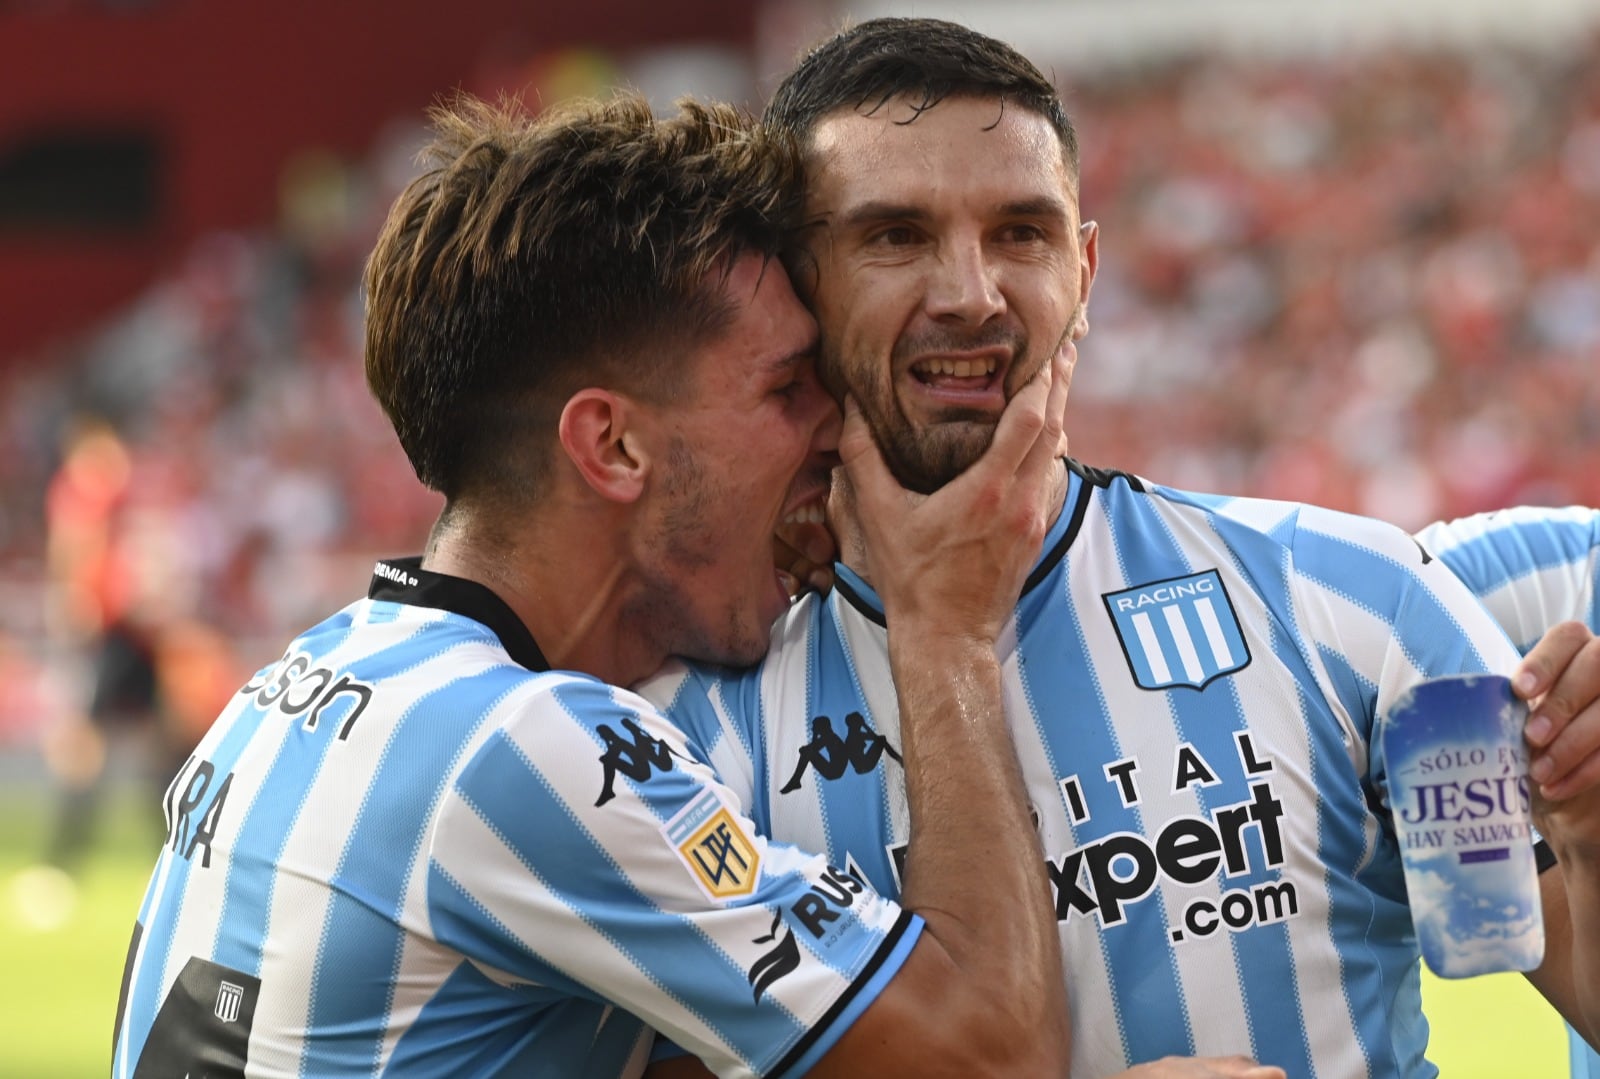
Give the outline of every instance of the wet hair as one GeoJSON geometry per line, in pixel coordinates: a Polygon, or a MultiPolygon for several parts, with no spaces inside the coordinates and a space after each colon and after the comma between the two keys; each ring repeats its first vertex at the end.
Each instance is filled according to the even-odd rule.
{"type": "Polygon", "coordinates": [[[801,197],[799,162],[790,139],[769,137],[749,116],[731,106],[679,100],[676,115],[657,117],[641,95],[624,92],[606,101],[576,100],[532,118],[520,107],[460,97],[431,111],[433,139],[420,155],[426,170],[395,200],[364,273],[366,377],[421,482],[446,496],[536,497],[549,466],[560,412],[573,392],[593,384],[654,400],[669,400],[694,371],[686,359],[729,325],[737,313],[720,288],[740,255],[777,256],[798,215],[801,197]]]}
{"type": "Polygon", "coordinates": [[[1076,177],[1079,165],[1077,137],[1056,89],[1038,68],[1009,45],[956,23],[932,18],[885,17],[847,27],[810,50],[774,92],[762,117],[764,123],[791,135],[805,148],[821,120],[843,108],[871,113],[896,98],[906,97],[918,114],[951,97],[999,98],[1003,105],[1017,105],[1043,116],[1058,134],[1070,175],[1076,177]]]}

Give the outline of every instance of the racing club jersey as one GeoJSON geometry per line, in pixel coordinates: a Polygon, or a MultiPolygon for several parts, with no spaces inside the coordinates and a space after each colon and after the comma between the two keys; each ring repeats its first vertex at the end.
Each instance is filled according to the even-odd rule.
{"type": "MultiPolygon", "coordinates": [[[[1297,1077],[1432,1076],[1420,1003],[1420,963],[1374,730],[1393,701],[1422,678],[1457,673],[1511,673],[1518,655],[1504,633],[1444,563],[1401,529],[1302,504],[1191,494],[1071,463],[1069,492],[1000,646],[1010,721],[1053,887],[1073,1011],[1074,1077],[1104,1076],[1167,1055],[1248,1053],[1297,1077]]],[[[769,836],[822,854],[886,894],[895,895],[909,828],[883,611],[870,587],[842,566],[834,593],[797,602],[779,623],[767,659],[748,673],[675,667],[641,687],[701,748],[769,836]]]]}
{"type": "MultiPolygon", "coordinates": [[[[1581,622],[1600,633],[1600,510],[1583,507],[1557,509],[1521,507],[1428,526],[1418,537],[1437,554],[1475,591],[1524,653],[1535,644],[1549,626],[1568,619],[1581,622]]],[[[1569,1024],[1567,1028],[1572,1079],[1600,1079],[1600,1056],[1569,1024]]]]}
{"type": "Polygon", "coordinates": [[[1419,541],[1448,565],[1475,592],[1520,650],[1526,652],[1556,623],[1567,620],[1582,622],[1600,633],[1600,510],[1584,507],[1549,508],[1521,507],[1431,525],[1418,533],[1419,541]]]}
{"type": "Polygon", "coordinates": [[[378,564],[369,595],[306,633],[239,691],[166,792],[167,838],[139,913],[118,1008],[113,1076],[251,1075],[636,1076],[645,1068],[656,1028],[725,1076],[778,1075],[807,1068],[872,1000],[910,951],[922,922],[820,858],[764,839],[708,763],[645,700],[586,676],[550,670],[526,628],[490,590],[426,571],[414,560],[378,564]]]}

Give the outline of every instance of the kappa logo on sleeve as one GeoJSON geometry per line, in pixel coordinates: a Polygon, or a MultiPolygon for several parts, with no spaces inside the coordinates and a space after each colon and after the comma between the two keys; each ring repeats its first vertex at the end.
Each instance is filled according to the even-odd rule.
{"type": "Polygon", "coordinates": [[[1251,656],[1226,589],[1216,569],[1195,574],[1143,584],[1103,596],[1135,681],[1142,689],[1159,690],[1180,686],[1202,689],[1212,680],[1247,666],[1251,656]]]}
{"type": "Polygon", "coordinates": [[[757,847],[741,826],[739,819],[712,790],[706,790],[664,826],[662,832],[705,895],[712,900],[720,901],[752,894],[760,881],[761,860],[757,847]]]}
{"type": "Polygon", "coordinates": [[[673,770],[673,757],[678,756],[665,741],[654,737],[632,719],[626,719],[621,722],[628,734],[626,739],[607,724],[601,724],[595,729],[607,747],[599,759],[603,769],[603,788],[594,806],[603,806],[615,797],[614,785],[617,772],[639,783],[646,782],[655,771],[667,772],[673,770]]]}

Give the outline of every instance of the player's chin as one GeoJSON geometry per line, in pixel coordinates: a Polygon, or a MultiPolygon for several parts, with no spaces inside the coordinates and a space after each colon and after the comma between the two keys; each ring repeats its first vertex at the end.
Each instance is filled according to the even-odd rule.
{"type": "Polygon", "coordinates": [[[788,608],[791,600],[774,567],[768,565],[757,584],[725,606],[718,633],[712,638],[703,638],[701,653],[691,658],[728,666],[742,667],[757,664],[766,654],[770,643],[772,626],[788,608]]]}

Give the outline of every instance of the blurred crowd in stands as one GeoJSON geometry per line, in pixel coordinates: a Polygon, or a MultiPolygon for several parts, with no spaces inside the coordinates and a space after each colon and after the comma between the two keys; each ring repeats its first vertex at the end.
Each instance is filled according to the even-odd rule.
{"type": "Polygon", "coordinates": [[[1072,89],[1068,102],[1084,128],[1084,213],[1102,224],[1102,262],[1074,394],[1073,450],[1090,461],[1129,467],[1174,485],[1317,502],[1417,526],[1429,520],[1522,502],[1600,504],[1600,39],[1566,55],[1380,55],[1257,67],[1203,60],[1072,89]]]}
{"type": "MultiPolygon", "coordinates": [[[[1417,526],[1435,518],[1523,502],[1600,504],[1600,37],[1561,53],[1370,53],[1288,63],[1202,57],[1100,72],[1079,82],[1059,73],[1083,143],[1082,208],[1101,228],[1101,263],[1074,389],[1070,431],[1074,457],[1178,486],[1313,501],[1417,526]]],[[[385,206],[409,176],[420,131],[410,123],[384,137],[368,162],[305,157],[285,177],[282,222],[259,233],[212,235],[192,249],[182,267],[106,327],[62,346],[53,361],[0,371],[0,571],[9,599],[0,618],[0,745],[36,734],[54,711],[85,707],[83,643],[124,622],[146,643],[181,750],[245,673],[267,662],[311,615],[363,592],[372,557],[419,551],[439,502],[419,487],[362,382],[359,273],[385,206]]]]}

